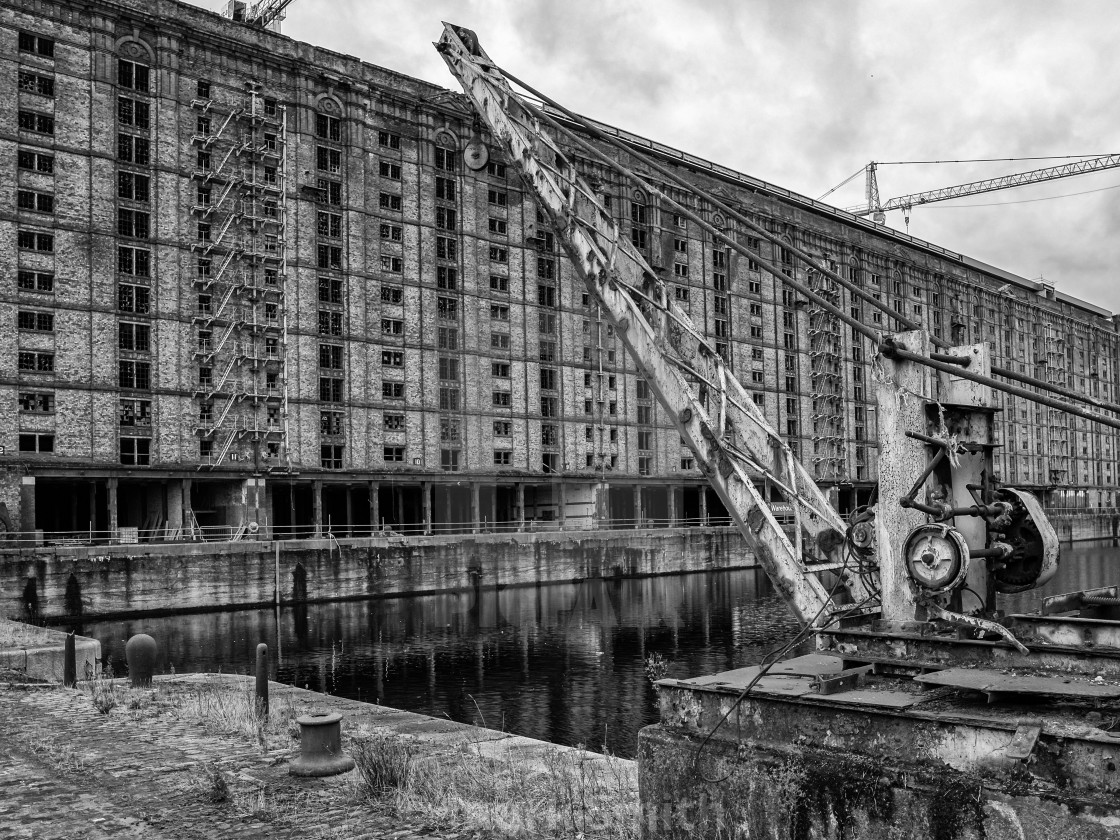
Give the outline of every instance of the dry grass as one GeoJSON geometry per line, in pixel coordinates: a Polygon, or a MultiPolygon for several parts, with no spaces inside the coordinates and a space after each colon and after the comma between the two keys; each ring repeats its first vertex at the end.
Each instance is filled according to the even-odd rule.
{"type": "MultiPolygon", "coordinates": [[[[358,771],[349,785],[335,790],[334,795],[389,812],[411,822],[473,830],[482,836],[512,840],[635,840],[639,836],[637,790],[632,762],[565,748],[533,750],[531,755],[504,745],[505,741],[465,741],[450,747],[392,733],[356,731],[344,740],[344,749],[355,759],[358,771]]],[[[298,747],[299,728],[294,719],[309,710],[286,699],[274,698],[268,719],[258,713],[252,683],[206,685],[157,682],[152,689],[130,689],[118,681],[97,680],[82,688],[97,703],[98,692],[115,700],[105,713],[140,719],[165,719],[195,722],[211,733],[254,742],[264,754],[279,750],[278,761],[298,747]]],[[[242,780],[212,764],[197,776],[195,784],[200,801],[220,804],[241,815],[278,824],[297,824],[307,807],[322,807],[323,802],[300,802],[242,780]]],[[[51,744],[55,761],[73,764],[77,759],[51,744]]],[[[321,832],[323,840],[349,835],[321,832]]],[[[510,738],[509,744],[524,745],[524,740],[510,738]]]]}
{"type": "Polygon", "coordinates": [[[419,745],[391,735],[378,734],[356,738],[350,752],[358,764],[360,790],[390,804],[398,813],[444,824],[463,825],[509,840],[580,838],[587,840],[633,840],[639,835],[637,791],[631,763],[578,750],[542,750],[535,759],[488,744],[484,754],[480,743],[464,743],[454,753],[424,754],[419,745]]]}
{"type": "Polygon", "coordinates": [[[16,744],[31,753],[39,760],[52,767],[58,772],[65,775],[83,773],[87,768],[88,764],[86,758],[75,750],[71,745],[49,734],[42,733],[36,736],[20,736],[13,739],[16,744]]]}
{"type": "Polygon", "coordinates": [[[297,709],[286,699],[272,701],[269,714],[263,715],[257,704],[253,685],[247,681],[240,687],[179,689],[168,697],[177,701],[179,715],[199,721],[207,730],[219,734],[240,735],[257,743],[263,752],[291,748],[299,737],[299,728],[295,720],[306,709],[297,709]]]}
{"type": "Polygon", "coordinates": [[[15,650],[52,644],[61,644],[61,637],[58,632],[54,632],[20,622],[0,618],[0,650],[15,650]]]}

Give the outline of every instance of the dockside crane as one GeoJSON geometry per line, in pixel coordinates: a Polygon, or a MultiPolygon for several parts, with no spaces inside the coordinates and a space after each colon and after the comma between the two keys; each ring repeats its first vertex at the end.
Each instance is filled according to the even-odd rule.
{"type": "MultiPolygon", "coordinates": [[[[437,48],[481,119],[529,188],[594,300],[600,306],[758,560],[801,621],[816,630],[823,645],[844,644],[848,659],[907,658],[900,652],[926,650],[929,639],[940,639],[939,655],[952,661],[964,631],[986,654],[1008,648],[1028,662],[1031,653],[1015,633],[1046,644],[1034,619],[1002,616],[996,597],[1044,584],[1058,569],[1058,538],[1035,497],[992,482],[992,452],[996,446],[991,387],[1117,427],[1120,421],[1069,404],[1079,399],[1118,413],[1120,409],[1032,380],[1033,391],[996,380],[985,344],[949,348],[898,313],[888,312],[906,332],[886,337],[812,290],[805,280],[819,274],[882,310],[886,305],[828,267],[826,259],[787,241],[656,160],[619,143],[618,149],[664,180],[643,177],[583,137],[609,144],[618,142],[491,61],[471,30],[446,24],[437,48]],[[845,523],[736,377],[730,366],[675,301],[671,288],[624,232],[595,189],[578,172],[583,158],[613,169],[668,208],[690,220],[722,246],[746,256],[789,287],[873,342],[878,355],[875,389],[880,411],[880,497],[876,507],[845,523]],[[773,264],[703,216],[697,206],[725,215],[744,229],[784,248],[802,264],[798,270],[773,264]],[[795,512],[789,535],[754,482],[766,478],[795,512]],[[671,184],[697,196],[700,202],[679,202],[661,184],[671,184]],[[912,638],[915,623],[929,625],[921,643],[912,638]],[[543,105],[513,93],[515,83],[543,105]]],[[[477,123],[464,161],[486,160],[477,123]]]]}
{"type": "MultiPolygon", "coordinates": [[[[1120,821],[1116,716],[1120,714],[1120,592],[1116,586],[1046,598],[1038,613],[1003,615],[997,597],[1035,588],[1054,577],[1059,559],[1057,536],[1036,497],[994,481],[995,388],[1120,428],[1120,420],[1069,405],[1088,398],[1033,380],[1033,392],[996,380],[986,344],[950,347],[898,313],[890,313],[902,331],[885,335],[858,321],[802,280],[826,278],[881,310],[887,306],[832,270],[823,256],[791,243],[655,159],[626,146],[494,64],[470,30],[446,24],[437,48],[548,221],[594,300],[605,314],[768,576],[806,627],[776,657],[810,634],[816,637],[818,653],[693,679],[658,681],[661,723],[640,733],[642,835],[657,838],[716,836],[730,825],[768,836],[1026,837],[1024,825],[1042,825],[1053,838],[1112,837],[1120,821]],[[874,344],[873,386],[879,409],[879,492],[875,506],[844,523],[718,353],[675,302],[669,288],[577,169],[588,160],[612,170],[724,246],[746,257],[874,344]],[[753,486],[759,476],[779,488],[796,513],[792,537],[785,535],[769,502],[753,486]],[[736,241],[743,231],[766,238],[802,262],[778,266],[736,241]],[[807,813],[788,807],[792,776],[799,800],[817,803],[807,813]],[[654,175],[640,176],[626,162],[636,159],[654,175]],[[699,198],[679,201],[665,183],[699,198]],[[544,106],[512,93],[515,83],[544,106]]],[[[486,165],[486,138],[476,128],[463,156],[468,167],[486,165]]],[[[1120,415],[1120,403],[1093,406],[1120,415]]]]}
{"type": "Polygon", "coordinates": [[[1061,165],[1036,169],[1024,172],[895,197],[884,202],[880,201],[877,174],[879,163],[872,161],[865,166],[867,204],[847,210],[858,216],[871,216],[876,223],[884,223],[886,212],[899,209],[904,211],[908,219],[910,210],[916,206],[1048,181],[1120,167],[1120,155],[1106,155],[1079,160],[1061,165]]]}

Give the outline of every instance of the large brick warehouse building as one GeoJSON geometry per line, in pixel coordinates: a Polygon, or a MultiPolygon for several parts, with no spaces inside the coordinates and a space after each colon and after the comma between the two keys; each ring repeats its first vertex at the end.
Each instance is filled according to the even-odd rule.
{"type": "MultiPolygon", "coordinates": [[[[532,199],[495,147],[485,170],[462,167],[459,152],[471,134],[471,117],[459,94],[171,0],[4,0],[0,5],[0,89],[4,102],[0,157],[6,176],[0,215],[0,491],[9,530],[59,539],[137,534],[139,538],[363,532],[383,524],[396,530],[523,527],[545,521],[575,528],[625,521],[696,521],[719,512],[690,456],[538,216],[532,199]]],[[[676,298],[709,334],[770,418],[844,509],[866,500],[876,476],[875,413],[869,386],[871,348],[770,276],[589,161],[585,170],[625,230],[673,284],[676,298]]],[[[1117,332],[1111,313],[1026,280],[705,161],[624,134],[740,207],[771,231],[827,260],[895,308],[956,343],[990,342],[997,361],[1107,399],[1118,396],[1117,332]]],[[[1037,491],[1054,507],[1115,505],[1117,432],[1009,398],[1002,404],[1000,478],[1037,491]]],[[[892,326],[840,288],[821,288],[843,307],[888,331],[892,326]]],[[[803,276],[782,248],[739,232],[740,242],[803,276]]],[[[736,226],[695,205],[718,225],[736,226]]]]}

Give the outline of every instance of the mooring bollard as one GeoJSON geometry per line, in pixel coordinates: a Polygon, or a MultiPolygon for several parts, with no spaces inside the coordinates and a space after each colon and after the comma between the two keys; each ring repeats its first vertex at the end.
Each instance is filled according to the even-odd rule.
{"type": "Polygon", "coordinates": [[[64,664],[63,683],[65,687],[74,687],[76,684],[76,642],[74,633],[70,633],[65,637],[64,656],[64,664]]]}
{"type": "Polygon", "coordinates": [[[269,714],[268,679],[268,646],[264,643],[258,643],[256,650],[255,692],[257,713],[266,719],[269,714]]]}
{"type": "Polygon", "coordinates": [[[340,723],[342,715],[336,712],[321,711],[298,717],[297,722],[301,728],[301,755],[290,765],[289,774],[294,776],[309,777],[319,777],[336,775],[354,769],[355,763],[351,758],[342,753],[340,723]]]}
{"type": "Polygon", "coordinates": [[[126,644],[125,652],[132,688],[150,687],[156,662],[157,644],[152,636],[145,634],[138,634],[131,637],[126,644]]]}

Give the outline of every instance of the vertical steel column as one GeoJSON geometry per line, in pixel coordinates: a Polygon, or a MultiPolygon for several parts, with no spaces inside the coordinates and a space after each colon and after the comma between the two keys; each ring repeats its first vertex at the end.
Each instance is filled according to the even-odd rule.
{"type": "MultiPolygon", "coordinates": [[[[925,615],[917,616],[917,608],[902,554],[903,543],[912,529],[926,522],[926,515],[916,510],[904,508],[898,503],[925,469],[929,458],[925,443],[906,437],[906,431],[927,432],[926,406],[932,393],[932,373],[927,366],[880,356],[871,370],[878,411],[879,459],[878,463],[879,493],[876,515],[877,540],[882,594],[882,618],[893,621],[925,620],[925,615]]],[[[914,331],[894,335],[893,339],[910,351],[928,355],[930,348],[929,333],[914,331]]]]}

